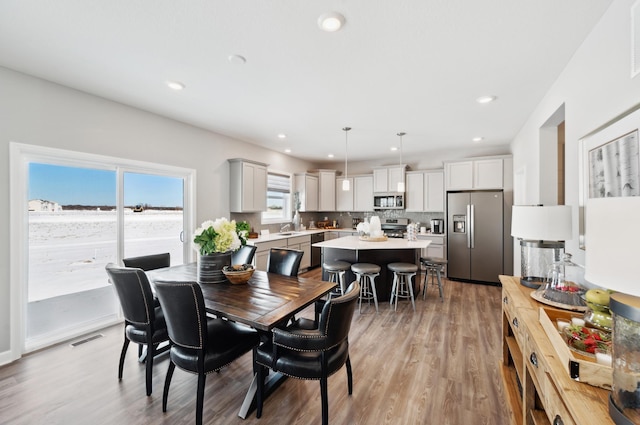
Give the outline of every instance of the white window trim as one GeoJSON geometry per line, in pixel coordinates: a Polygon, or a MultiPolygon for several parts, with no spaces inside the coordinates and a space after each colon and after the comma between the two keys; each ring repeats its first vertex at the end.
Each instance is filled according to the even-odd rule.
{"type": "MultiPolygon", "coordinates": [[[[196,171],[192,169],[114,157],[25,144],[11,141],[9,145],[10,157],[10,249],[9,270],[10,282],[9,293],[10,341],[9,351],[0,355],[0,365],[19,359],[25,349],[26,327],[26,313],[28,266],[28,245],[25,237],[28,233],[28,219],[25,213],[28,209],[28,164],[32,161],[71,166],[90,166],[97,169],[116,170],[119,180],[124,172],[150,173],[154,174],[163,173],[185,179],[184,195],[184,229],[191,229],[195,220],[196,171]]],[[[184,243],[183,257],[185,262],[193,261],[194,255],[190,243],[184,243]]],[[[122,256],[123,246],[121,241],[118,245],[118,259],[122,256]]],[[[121,206],[123,194],[117,192],[117,203],[121,206]]],[[[78,333],[84,333],[94,331],[83,329],[78,333]]],[[[121,236],[124,229],[117,229],[121,236]]],[[[124,223],[119,220],[120,226],[124,223]]]]}
{"type": "MultiPolygon", "coordinates": [[[[264,218],[264,213],[260,213],[261,220],[261,224],[276,224],[287,223],[291,222],[293,214],[293,208],[292,204],[293,200],[291,199],[289,203],[289,209],[286,216],[284,218],[280,218],[274,219],[264,218]]],[[[294,189],[293,174],[288,172],[281,171],[275,170],[268,170],[267,174],[271,173],[285,175],[289,176],[290,186],[290,197],[293,197],[294,189]]],[[[268,174],[267,176],[267,182],[268,180],[268,174]]],[[[267,189],[268,192],[268,186],[267,189]]]]}

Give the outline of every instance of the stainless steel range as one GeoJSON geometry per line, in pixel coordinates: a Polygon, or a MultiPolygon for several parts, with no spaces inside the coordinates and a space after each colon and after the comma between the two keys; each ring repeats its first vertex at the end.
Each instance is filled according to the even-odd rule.
{"type": "Polygon", "coordinates": [[[403,238],[407,230],[407,226],[409,223],[409,219],[403,218],[398,218],[394,219],[388,218],[386,219],[382,218],[381,221],[381,229],[387,237],[392,238],[403,238]]]}

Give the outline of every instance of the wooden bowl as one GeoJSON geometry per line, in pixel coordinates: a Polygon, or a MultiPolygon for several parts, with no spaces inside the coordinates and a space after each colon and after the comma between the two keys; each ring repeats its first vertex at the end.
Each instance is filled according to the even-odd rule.
{"type": "Polygon", "coordinates": [[[242,268],[248,265],[233,265],[235,266],[228,267],[228,266],[223,269],[223,273],[230,283],[235,284],[242,284],[246,283],[250,279],[253,274],[255,270],[252,266],[248,266],[252,268],[244,270],[242,268]]]}

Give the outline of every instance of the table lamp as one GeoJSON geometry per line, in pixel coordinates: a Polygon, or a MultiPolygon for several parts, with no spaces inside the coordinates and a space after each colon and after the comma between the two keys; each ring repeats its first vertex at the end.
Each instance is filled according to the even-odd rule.
{"type": "Polygon", "coordinates": [[[593,284],[615,291],[610,298],[610,309],[613,317],[612,348],[613,383],[609,403],[609,414],[617,425],[640,424],[640,259],[638,255],[638,243],[640,239],[640,197],[629,197],[589,199],[586,206],[586,228],[585,241],[586,249],[585,268],[585,279],[593,284]]]}
{"type": "Polygon", "coordinates": [[[546,280],[549,269],[553,263],[562,259],[564,252],[564,241],[572,238],[571,213],[571,207],[563,205],[555,206],[513,206],[512,213],[511,235],[520,239],[521,253],[521,276],[520,283],[525,286],[537,289],[546,280]]]}

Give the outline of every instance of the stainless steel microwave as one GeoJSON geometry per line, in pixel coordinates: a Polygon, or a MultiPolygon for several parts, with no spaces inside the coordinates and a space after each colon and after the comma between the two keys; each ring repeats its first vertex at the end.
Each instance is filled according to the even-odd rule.
{"type": "Polygon", "coordinates": [[[374,194],[374,210],[391,209],[404,209],[404,193],[394,192],[396,193],[378,193],[374,194]]]}

